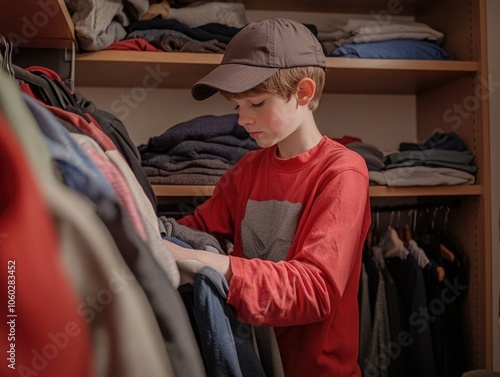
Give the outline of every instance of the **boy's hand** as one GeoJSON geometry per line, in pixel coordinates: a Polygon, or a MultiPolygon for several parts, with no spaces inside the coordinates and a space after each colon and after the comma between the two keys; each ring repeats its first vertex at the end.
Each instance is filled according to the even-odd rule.
{"type": "Polygon", "coordinates": [[[225,276],[225,277],[229,284],[232,274],[230,267],[230,257],[212,252],[201,250],[191,249],[185,248],[166,240],[163,240],[176,261],[189,259],[198,261],[205,265],[215,269],[225,276]]]}

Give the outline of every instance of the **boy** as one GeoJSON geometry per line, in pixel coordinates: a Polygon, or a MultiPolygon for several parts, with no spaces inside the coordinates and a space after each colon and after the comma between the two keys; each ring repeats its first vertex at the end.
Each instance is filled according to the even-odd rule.
{"type": "Polygon", "coordinates": [[[300,23],[283,19],[270,19],[249,24],[236,35],[227,47],[221,65],[192,87],[192,96],[198,100],[203,100],[219,91],[235,105],[239,112],[239,122],[263,149],[248,153],[220,179],[211,198],[197,208],[192,216],[183,217],[178,223],[233,241],[234,251],[228,256],[202,251],[184,249],[169,243],[169,247],[176,259],[196,259],[224,274],[230,284],[228,302],[242,322],[274,327],[286,377],[347,376],[362,376],[357,362],[359,333],[357,296],[363,244],[370,221],[367,166],[360,156],[321,134],[314,121],[313,112],[317,106],[323,89],[326,61],[322,49],[314,35],[300,23]]]}

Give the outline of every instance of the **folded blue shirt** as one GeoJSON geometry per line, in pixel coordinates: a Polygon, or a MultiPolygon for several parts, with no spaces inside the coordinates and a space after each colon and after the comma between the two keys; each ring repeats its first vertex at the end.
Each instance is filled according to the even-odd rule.
{"type": "Polygon", "coordinates": [[[368,58],[381,59],[404,59],[427,60],[451,60],[455,59],[439,46],[429,41],[412,39],[392,39],[390,40],[362,43],[352,43],[344,45],[333,50],[330,55],[336,57],[368,58]]]}

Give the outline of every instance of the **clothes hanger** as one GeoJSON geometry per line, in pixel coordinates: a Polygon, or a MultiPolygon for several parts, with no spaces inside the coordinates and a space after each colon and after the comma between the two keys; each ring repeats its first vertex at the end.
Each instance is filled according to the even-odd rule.
{"type": "MultiPolygon", "coordinates": [[[[446,260],[451,262],[455,262],[456,258],[454,253],[449,249],[441,242],[440,253],[441,257],[446,260]]],[[[450,209],[451,208],[442,206],[438,208],[441,209],[445,209],[444,221],[443,225],[443,229],[446,229],[450,209]]]]}
{"type": "Polygon", "coordinates": [[[51,86],[46,80],[13,64],[12,66],[15,78],[29,85],[31,89],[37,97],[39,99],[48,105],[61,108],[64,108],[64,104],[51,86]]]}
{"type": "MultiPolygon", "coordinates": [[[[455,256],[452,251],[450,251],[440,240],[440,257],[448,261],[453,262],[455,261],[455,256]]],[[[432,215],[432,219],[431,223],[432,233],[437,235],[439,233],[437,228],[436,225],[437,214],[440,208],[444,208],[442,207],[435,207],[432,215]]],[[[447,222],[447,215],[446,213],[445,223],[444,227],[445,226],[447,222]]]]}
{"type": "Polygon", "coordinates": [[[57,80],[54,80],[48,76],[44,73],[40,72],[30,72],[44,79],[51,88],[51,89],[57,98],[58,103],[60,103],[60,107],[65,110],[67,106],[71,104],[71,101],[67,98],[66,93],[67,92],[62,91],[58,85],[56,85],[57,80]]]}
{"type": "MultiPolygon", "coordinates": [[[[424,250],[420,248],[416,242],[411,237],[411,233],[410,229],[407,225],[404,230],[405,238],[408,243],[407,247],[410,254],[414,257],[418,264],[421,268],[425,268],[429,264],[431,263],[424,250]]],[[[442,266],[438,265],[436,268],[436,275],[439,282],[445,281],[446,274],[445,270],[442,266]]]]}
{"type": "Polygon", "coordinates": [[[12,63],[12,57],[13,45],[10,39],[6,38],[2,35],[0,35],[0,48],[1,46],[0,54],[2,57],[2,68],[8,72],[11,77],[28,84],[30,88],[39,99],[49,105],[61,107],[65,106],[64,103],[52,86],[45,80],[17,66],[12,63]]]}
{"type": "Polygon", "coordinates": [[[63,92],[66,99],[72,106],[77,107],[78,107],[78,105],[73,93],[70,90],[66,84],[62,81],[57,80],[53,80],[54,84],[63,92]]]}
{"type": "MultiPolygon", "coordinates": [[[[418,216],[417,209],[414,209],[412,215],[410,215],[411,221],[411,229],[406,233],[408,233],[407,237],[412,237],[412,232],[414,235],[414,233],[416,229],[416,222],[418,218],[418,216]]],[[[444,268],[440,265],[436,265],[436,275],[439,282],[443,282],[446,276],[446,272],[444,268]]],[[[424,249],[420,249],[424,254],[427,258],[427,256],[423,250],[424,249]]]]}
{"type": "Polygon", "coordinates": [[[0,47],[1,67],[12,77],[13,77],[13,73],[11,65],[13,45],[11,44],[9,39],[7,39],[2,35],[0,35],[0,47]]]}
{"type": "Polygon", "coordinates": [[[402,241],[399,237],[397,232],[394,228],[392,224],[394,219],[395,211],[391,211],[390,216],[388,229],[383,234],[380,239],[379,246],[381,247],[384,258],[390,258],[397,257],[401,259],[405,259],[409,253],[402,241]]]}
{"type": "Polygon", "coordinates": [[[440,254],[442,258],[446,260],[451,262],[455,262],[456,259],[455,256],[452,251],[449,250],[445,245],[441,244],[440,249],[440,254]]]}
{"type": "Polygon", "coordinates": [[[396,223],[395,227],[394,227],[397,233],[399,238],[402,240],[406,247],[407,245],[406,241],[405,243],[404,234],[404,229],[400,225],[401,212],[398,210],[396,213],[396,223]]]}

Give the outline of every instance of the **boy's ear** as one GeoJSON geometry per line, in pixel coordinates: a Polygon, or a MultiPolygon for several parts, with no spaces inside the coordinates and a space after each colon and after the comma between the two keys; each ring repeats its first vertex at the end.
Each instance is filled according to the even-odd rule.
{"type": "Polygon", "coordinates": [[[307,78],[307,77],[300,80],[298,84],[297,101],[298,105],[305,106],[312,100],[314,96],[316,87],[316,83],[311,78],[307,78]]]}

